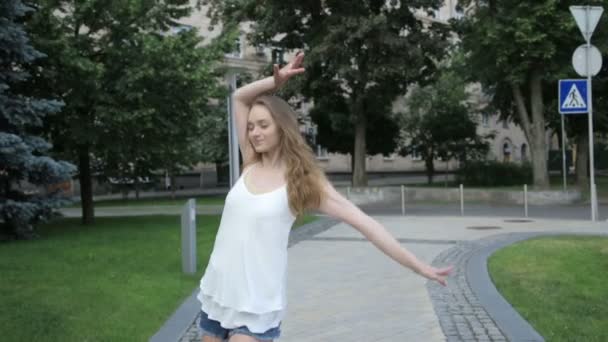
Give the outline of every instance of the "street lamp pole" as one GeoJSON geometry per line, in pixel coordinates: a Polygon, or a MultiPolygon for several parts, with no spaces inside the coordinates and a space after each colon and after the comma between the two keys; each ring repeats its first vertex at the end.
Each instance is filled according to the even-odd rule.
{"type": "Polygon", "coordinates": [[[239,177],[240,172],[239,157],[239,152],[238,137],[235,120],[235,112],[233,96],[237,86],[236,82],[237,74],[235,71],[230,71],[225,75],[229,90],[227,97],[227,105],[229,145],[229,172],[230,188],[234,185],[239,177]]]}

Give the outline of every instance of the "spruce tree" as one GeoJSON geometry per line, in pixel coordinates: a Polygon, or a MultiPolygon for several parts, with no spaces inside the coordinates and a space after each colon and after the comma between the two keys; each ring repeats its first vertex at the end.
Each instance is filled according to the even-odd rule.
{"type": "Polygon", "coordinates": [[[53,210],[68,201],[61,195],[61,190],[47,191],[47,186],[70,178],[75,169],[72,164],[62,161],[56,161],[48,155],[52,145],[41,136],[45,116],[58,112],[62,106],[61,101],[42,99],[26,94],[26,83],[29,78],[28,65],[35,59],[44,57],[44,54],[38,51],[30,44],[22,23],[23,18],[27,12],[33,10],[18,0],[3,0],[0,4],[0,233],[3,238],[11,237],[23,239],[36,237],[34,230],[35,225],[51,217],[53,210]]]}

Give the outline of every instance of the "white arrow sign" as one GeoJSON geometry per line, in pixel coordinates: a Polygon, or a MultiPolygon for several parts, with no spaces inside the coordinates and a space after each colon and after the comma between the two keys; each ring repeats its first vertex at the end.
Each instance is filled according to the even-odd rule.
{"type": "Polygon", "coordinates": [[[575,19],[577,25],[586,41],[589,41],[596,27],[603,12],[603,7],[597,6],[569,6],[570,10],[575,19]]]}

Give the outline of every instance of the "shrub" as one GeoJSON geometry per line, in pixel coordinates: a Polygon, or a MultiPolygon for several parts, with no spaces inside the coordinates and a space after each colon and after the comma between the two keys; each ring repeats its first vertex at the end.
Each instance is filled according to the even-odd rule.
{"type": "Polygon", "coordinates": [[[487,161],[468,161],[457,173],[457,178],[460,183],[470,186],[511,186],[516,185],[531,184],[533,180],[532,168],[530,163],[518,164],[509,162],[487,161]]]}

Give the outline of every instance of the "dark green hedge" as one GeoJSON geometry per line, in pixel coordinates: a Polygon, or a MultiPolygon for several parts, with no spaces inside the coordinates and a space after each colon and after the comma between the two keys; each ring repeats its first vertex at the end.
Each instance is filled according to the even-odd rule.
{"type": "Polygon", "coordinates": [[[468,186],[511,186],[516,185],[531,184],[533,180],[532,168],[530,163],[519,164],[507,162],[489,161],[469,161],[457,173],[458,182],[468,186]]]}

